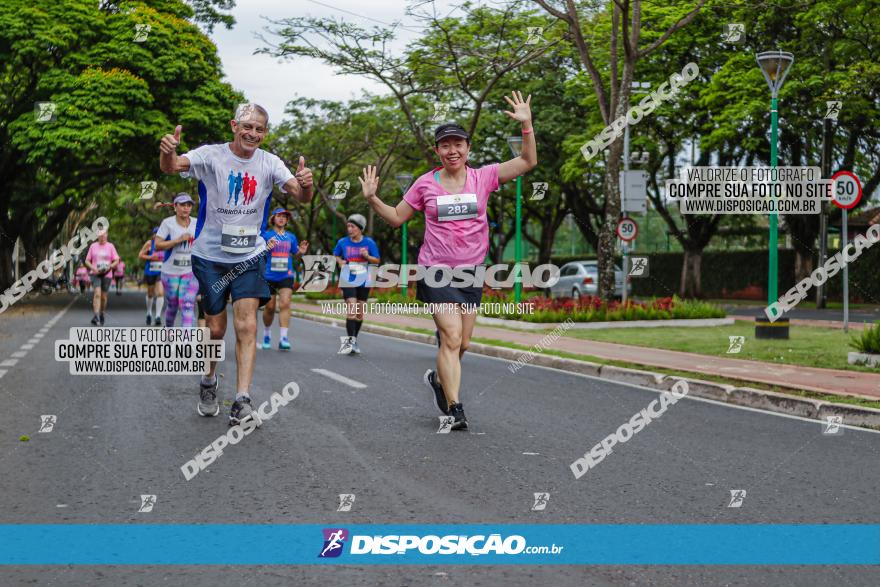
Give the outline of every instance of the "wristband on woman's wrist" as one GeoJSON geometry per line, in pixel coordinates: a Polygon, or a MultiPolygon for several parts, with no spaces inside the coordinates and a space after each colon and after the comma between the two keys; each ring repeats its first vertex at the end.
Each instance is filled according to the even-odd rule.
{"type": "Polygon", "coordinates": [[[530,129],[522,129],[522,134],[524,135],[533,133],[533,128],[528,128],[530,129]]]}

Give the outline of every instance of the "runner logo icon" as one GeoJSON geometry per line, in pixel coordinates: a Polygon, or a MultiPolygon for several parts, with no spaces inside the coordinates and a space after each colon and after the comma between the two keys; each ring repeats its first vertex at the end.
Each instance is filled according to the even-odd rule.
{"type": "Polygon", "coordinates": [[[303,255],[303,260],[305,267],[302,281],[300,291],[305,292],[321,292],[325,290],[330,283],[330,279],[335,269],[336,259],[333,255],[303,255]]]}
{"type": "Polygon", "coordinates": [[[532,507],[532,511],[541,511],[545,510],[548,503],[550,494],[545,492],[541,493],[534,493],[534,502],[532,507]]]}
{"type": "Polygon", "coordinates": [[[138,512],[147,513],[151,512],[156,502],[156,495],[141,494],[141,498],[142,502],[139,508],[138,512]]]}
{"type": "Polygon", "coordinates": [[[746,490],[741,490],[735,489],[730,491],[731,498],[727,508],[739,508],[742,506],[747,493],[746,490]]]}
{"type": "Polygon", "coordinates": [[[38,431],[40,433],[48,433],[52,431],[57,420],[56,415],[41,415],[41,425],[38,431]]]}
{"type": "Polygon", "coordinates": [[[454,423],[454,416],[439,416],[440,425],[437,431],[438,434],[447,434],[450,432],[452,424],[454,423]]]}
{"type": "Polygon", "coordinates": [[[740,353],[742,349],[744,344],[745,338],[744,336],[729,336],[729,347],[727,353],[730,354],[736,354],[740,353]]]}
{"type": "Polygon", "coordinates": [[[349,534],[346,529],[338,528],[322,529],[324,538],[322,550],[319,555],[319,558],[325,558],[338,557],[342,554],[345,541],[348,539],[349,534]]]}
{"type": "Polygon", "coordinates": [[[355,499],[355,494],[339,494],[340,503],[336,511],[345,512],[351,511],[352,506],[355,499]]]}
{"type": "Polygon", "coordinates": [[[830,416],[826,416],[822,434],[827,435],[838,435],[843,433],[842,422],[843,424],[843,417],[838,415],[834,415],[830,416]]]}
{"type": "Polygon", "coordinates": [[[630,268],[629,275],[631,277],[648,277],[648,257],[632,257],[632,267],[630,268]]]}

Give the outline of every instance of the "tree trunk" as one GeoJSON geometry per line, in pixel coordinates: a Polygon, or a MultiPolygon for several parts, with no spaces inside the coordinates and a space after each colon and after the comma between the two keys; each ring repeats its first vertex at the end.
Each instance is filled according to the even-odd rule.
{"type": "Polygon", "coordinates": [[[599,274],[598,295],[602,300],[609,302],[613,300],[615,289],[615,272],[614,257],[616,250],[616,228],[620,215],[619,175],[623,143],[622,136],[610,146],[606,163],[606,170],[604,181],[605,204],[602,223],[598,241],[598,270],[599,274]]]}
{"type": "Polygon", "coordinates": [[[0,238],[0,294],[11,286],[14,280],[14,269],[13,252],[15,241],[5,238],[0,238]]]}
{"type": "Polygon", "coordinates": [[[702,298],[701,285],[701,271],[702,249],[685,249],[684,254],[682,269],[679,297],[684,298],[702,298]]]}

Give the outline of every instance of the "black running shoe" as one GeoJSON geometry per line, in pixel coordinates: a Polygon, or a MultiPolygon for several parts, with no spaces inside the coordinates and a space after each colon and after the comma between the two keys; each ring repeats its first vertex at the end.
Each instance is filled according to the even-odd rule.
{"type": "Polygon", "coordinates": [[[105,322],[105,317],[104,313],[101,313],[99,317],[99,322],[101,326],[104,326],[105,322]]]}
{"type": "Polygon", "coordinates": [[[152,319],[150,315],[147,315],[146,318],[146,325],[149,326],[151,325],[152,321],[152,319]]]}
{"type": "Polygon", "coordinates": [[[449,414],[455,418],[451,430],[466,430],[468,427],[468,422],[463,410],[463,407],[461,403],[454,403],[449,406],[449,414]]]}
{"type": "Polygon", "coordinates": [[[162,326],[162,322],[160,317],[156,317],[154,320],[154,326],[162,326]]]}
{"type": "Polygon", "coordinates": [[[437,381],[436,371],[428,368],[423,377],[423,382],[433,391],[436,407],[445,415],[449,415],[449,408],[446,397],[441,385],[437,381]]]}
{"type": "Polygon", "coordinates": [[[97,314],[95,315],[94,315],[91,321],[91,325],[92,323],[94,326],[98,326],[99,324],[99,318],[97,314]]]}

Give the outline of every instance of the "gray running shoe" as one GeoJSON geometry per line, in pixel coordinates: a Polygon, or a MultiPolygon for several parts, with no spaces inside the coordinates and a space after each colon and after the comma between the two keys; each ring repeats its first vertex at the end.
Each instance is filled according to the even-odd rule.
{"type": "Polygon", "coordinates": [[[200,382],[200,400],[197,405],[197,411],[201,416],[212,417],[217,416],[220,411],[220,407],[217,398],[218,381],[215,377],[215,383],[212,385],[206,385],[200,382]]]}
{"type": "Polygon", "coordinates": [[[353,354],[361,354],[361,351],[358,344],[357,339],[358,338],[354,338],[352,344],[352,350],[353,354]]]}

